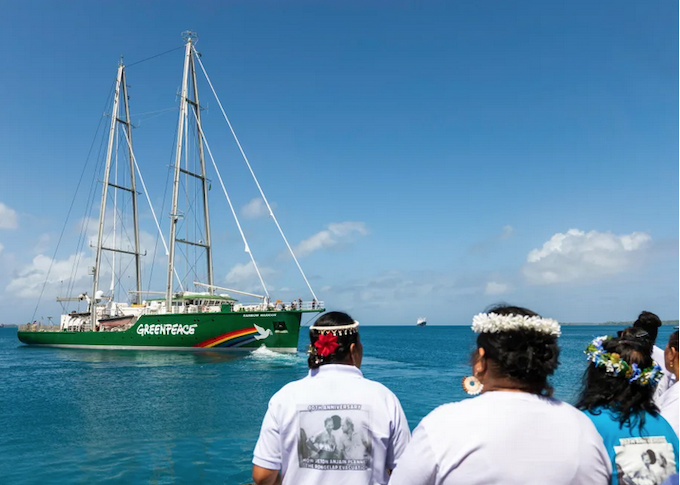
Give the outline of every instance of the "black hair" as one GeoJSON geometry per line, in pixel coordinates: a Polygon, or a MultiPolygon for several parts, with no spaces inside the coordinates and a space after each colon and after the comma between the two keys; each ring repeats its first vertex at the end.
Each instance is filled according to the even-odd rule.
{"type": "MultiPolygon", "coordinates": [[[[485,353],[484,358],[488,359],[495,364],[494,368],[498,376],[508,377],[517,382],[519,388],[538,395],[552,396],[553,390],[547,378],[554,373],[558,366],[559,350],[556,336],[530,329],[518,329],[509,331],[479,333],[477,340],[477,346],[484,349],[485,353]]],[[[500,315],[514,315],[532,317],[539,317],[536,313],[525,308],[502,304],[489,308],[486,313],[494,313],[500,315]]]]}
{"type": "MultiPolygon", "coordinates": [[[[622,373],[616,376],[608,372],[602,367],[597,367],[594,363],[590,363],[583,377],[581,392],[576,404],[577,408],[588,411],[594,414],[600,414],[603,407],[615,412],[621,428],[625,425],[631,428],[638,426],[641,430],[644,425],[644,413],[647,412],[654,416],[658,415],[658,409],[653,400],[655,386],[630,383],[627,377],[622,373]]],[[[630,365],[636,364],[641,370],[653,366],[653,360],[651,356],[652,344],[645,331],[640,328],[630,327],[623,331],[619,337],[610,338],[602,342],[603,349],[609,353],[617,353],[624,361],[630,365]]]]}
{"type": "Polygon", "coordinates": [[[660,318],[655,314],[651,312],[646,311],[642,311],[635,322],[632,327],[641,328],[647,331],[652,342],[653,345],[657,339],[658,333],[658,329],[662,324],[660,318]]]}
{"type": "Polygon", "coordinates": [[[326,417],[324,421],[324,425],[329,421],[333,424],[333,428],[334,430],[338,430],[341,426],[342,419],[337,415],[333,415],[333,416],[326,417]]]}
{"type": "Polygon", "coordinates": [[[677,330],[670,335],[668,343],[669,347],[673,348],[677,351],[678,350],[679,338],[679,331],[677,330]]]}
{"type": "MultiPolygon", "coordinates": [[[[325,364],[343,363],[346,361],[349,354],[351,343],[358,343],[358,332],[354,332],[346,335],[337,335],[337,339],[338,347],[334,352],[326,356],[320,355],[314,345],[321,333],[311,328],[309,332],[310,340],[308,367],[311,369],[315,369],[325,364]]],[[[343,312],[334,311],[325,313],[319,317],[313,325],[316,327],[332,327],[346,325],[350,325],[354,323],[352,317],[343,312]]]]}
{"type": "Polygon", "coordinates": [[[649,449],[642,453],[645,454],[650,458],[650,464],[655,464],[657,460],[656,461],[656,456],[653,450],[651,449],[649,449]]]}

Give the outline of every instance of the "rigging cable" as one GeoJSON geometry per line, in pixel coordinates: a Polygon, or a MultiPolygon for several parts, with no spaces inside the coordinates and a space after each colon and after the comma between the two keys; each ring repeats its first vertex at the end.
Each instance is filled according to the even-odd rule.
{"type": "Polygon", "coordinates": [[[228,125],[249,170],[269,211],[269,213],[276,225],[291,255],[311,293],[315,300],[318,300],[304,272],[287,239],[284,234],[282,229],[257,179],[245,153],[226,114],[219,98],[204,67],[196,49],[192,46],[193,51],[196,55],[196,58],[217,101],[223,115],[228,125]]]}
{"type": "MultiPolygon", "coordinates": [[[[221,176],[204,133],[201,126],[197,123],[198,128],[217,174],[220,183],[233,215],[242,238],[245,245],[245,252],[249,254],[255,270],[266,294],[269,298],[269,294],[258,267],[254,257],[250,249],[244,234],[230,198],[227,192],[221,176]]],[[[194,111],[192,110],[197,121],[197,117],[194,111]]]]}
{"type": "MultiPolygon", "coordinates": [[[[141,183],[155,223],[158,230],[167,256],[169,253],[168,247],[164,238],[154,210],[147,191],[141,172],[139,168],[132,148],[127,130],[127,127],[124,126],[124,132],[136,170],[139,177],[141,183]]],[[[175,270],[175,275],[181,288],[183,292],[184,290],[181,281],[176,271],[175,270]]]]}
{"type": "Polygon", "coordinates": [[[175,51],[181,49],[185,47],[184,45],[177,47],[161,53],[159,54],[154,55],[131,64],[126,65],[126,68],[130,69],[129,68],[136,65],[150,60],[175,51]]]}
{"type": "MultiPolygon", "coordinates": [[[[80,262],[84,255],[83,250],[84,244],[88,236],[89,223],[91,222],[91,214],[94,208],[94,200],[97,187],[96,178],[97,180],[97,167],[92,174],[92,180],[90,184],[90,190],[85,205],[85,209],[81,226],[81,230],[76,248],[76,255],[74,264],[73,264],[66,295],[72,295],[75,284],[80,262]]],[[[103,160],[104,147],[106,138],[102,137],[100,143],[98,154],[96,160],[103,160]]],[[[115,80],[114,80],[109,91],[109,95],[106,102],[105,108],[111,104],[114,93],[115,80]]],[[[103,116],[108,116],[105,112],[103,116]]],[[[103,170],[103,166],[99,168],[103,170]]]]}
{"type": "MultiPolygon", "coordinates": [[[[155,260],[157,253],[158,242],[160,234],[161,233],[157,234],[154,246],[154,251],[150,267],[149,276],[149,281],[147,287],[150,290],[153,278],[153,273],[155,264],[155,260]]],[[[165,187],[162,204],[161,205],[161,213],[164,213],[165,205],[167,198],[168,189],[170,185],[169,180],[171,173],[170,165],[169,167],[168,165],[166,173],[166,180],[164,186],[165,187]]],[[[174,151],[175,145],[173,141],[171,152],[171,156],[174,151]]],[[[176,138],[177,134],[177,127],[176,129],[173,138],[176,138]]]]}
{"type": "MultiPolygon", "coordinates": [[[[82,221],[80,233],[76,249],[76,255],[74,264],[72,268],[66,295],[71,295],[73,291],[80,262],[83,256],[83,247],[86,239],[88,239],[88,230],[91,214],[94,207],[94,201],[97,185],[97,167],[92,173],[92,179],[90,185],[90,190],[85,205],[85,209],[82,221]]],[[[100,143],[99,150],[96,160],[102,160],[105,142],[105,138],[103,136],[100,143]]],[[[112,89],[106,104],[109,105],[114,94],[112,89]]],[[[104,116],[107,116],[105,112],[104,116]]]]}
{"type": "MultiPolygon", "coordinates": [[[[89,163],[91,153],[104,118],[103,115],[100,119],[87,155],[85,165],[80,175],[75,192],[69,207],[65,221],[63,226],[53,255],[48,268],[44,282],[37,300],[35,308],[32,316],[31,321],[35,321],[35,316],[39,307],[46,286],[53,266],[55,261],[58,250],[66,229],[77,195],[87,167],[89,163]]],[[[105,104],[104,111],[106,108],[105,104]]]]}

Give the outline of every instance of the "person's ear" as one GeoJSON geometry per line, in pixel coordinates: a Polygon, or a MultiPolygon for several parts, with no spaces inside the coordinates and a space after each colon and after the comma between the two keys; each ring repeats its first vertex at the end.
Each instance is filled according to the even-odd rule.
{"type": "Polygon", "coordinates": [[[485,357],[485,352],[484,348],[479,347],[477,351],[477,356],[474,363],[473,368],[473,375],[476,376],[483,375],[486,371],[487,367],[487,363],[485,357]]]}
{"type": "Polygon", "coordinates": [[[350,346],[349,357],[350,355],[350,363],[356,367],[360,368],[362,360],[363,354],[363,348],[360,342],[358,340],[357,343],[352,343],[350,346]]]}

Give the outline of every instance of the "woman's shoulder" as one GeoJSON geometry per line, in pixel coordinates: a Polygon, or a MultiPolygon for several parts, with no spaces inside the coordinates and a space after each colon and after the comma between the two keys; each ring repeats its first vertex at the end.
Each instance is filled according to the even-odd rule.
{"type": "Polygon", "coordinates": [[[677,405],[679,398],[680,383],[675,383],[665,391],[659,398],[657,404],[658,408],[663,408],[670,405],[677,405]]]}
{"type": "Polygon", "coordinates": [[[618,427],[619,419],[619,414],[613,410],[609,408],[605,407],[596,407],[598,408],[588,409],[581,411],[583,415],[590,419],[598,428],[602,426],[606,426],[612,423],[616,423],[618,427]]]}
{"type": "Polygon", "coordinates": [[[497,412],[499,408],[504,406],[503,401],[508,401],[515,397],[509,395],[519,393],[506,393],[492,392],[482,394],[478,396],[470,398],[466,398],[460,401],[448,403],[439,406],[430,412],[422,421],[426,424],[432,424],[436,425],[441,422],[459,421],[463,423],[469,422],[479,416],[482,417],[492,411],[497,412]]]}

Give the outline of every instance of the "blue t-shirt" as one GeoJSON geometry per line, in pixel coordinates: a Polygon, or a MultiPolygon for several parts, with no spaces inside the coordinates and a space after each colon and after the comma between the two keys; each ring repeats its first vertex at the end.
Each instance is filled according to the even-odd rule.
{"type": "Polygon", "coordinates": [[[661,484],[669,477],[678,471],[678,438],[669,423],[660,415],[654,416],[645,412],[645,423],[643,428],[626,426],[621,427],[615,412],[609,409],[602,408],[599,414],[594,414],[589,411],[584,412],[591,419],[602,437],[611,461],[613,472],[611,485],[656,485],[661,484]]]}

